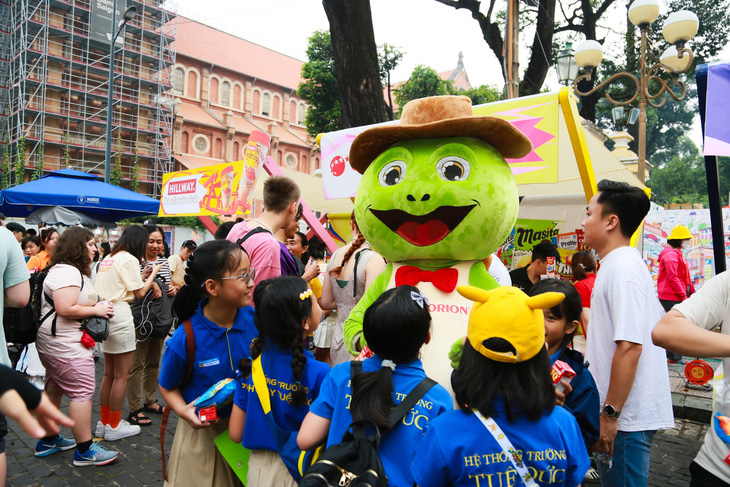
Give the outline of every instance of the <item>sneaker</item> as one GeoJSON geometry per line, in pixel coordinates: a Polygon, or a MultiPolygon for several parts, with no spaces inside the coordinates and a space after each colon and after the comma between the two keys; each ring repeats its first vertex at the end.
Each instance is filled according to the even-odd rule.
{"type": "Polygon", "coordinates": [[[74,454],[73,464],[78,467],[89,466],[100,466],[108,464],[112,462],[118,458],[120,452],[107,450],[96,442],[93,442],[89,449],[83,455],[77,449],[74,454]]]}
{"type": "Polygon", "coordinates": [[[104,439],[105,435],[105,426],[101,421],[97,421],[97,423],[95,433],[95,437],[99,438],[104,439]]]}
{"type": "Polygon", "coordinates": [[[105,426],[105,430],[104,439],[107,441],[115,441],[124,438],[133,436],[139,434],[141,430],[140,426],[136,425],[132,425],[125,420],[121,420],[119,424],[116,428],[112,428],[109,424],[105,426]]]}
{"type": "Polygon", "coordinates": [[[45,443],[41,440],[37,441],[35,452],[35,457],[45,457],[57,452],[69,450],[76,447],[76,442],[72,439],[67,439],[60,435],[51,443],[45,443]]]}
{"type": "Polygon", "coordinates": [[[591,466],[586,473],[585,477],[584,478],[584,483],[591,484],[600,484],[599,471],[598,473],[597,469],[592,466],[591,466]]]}

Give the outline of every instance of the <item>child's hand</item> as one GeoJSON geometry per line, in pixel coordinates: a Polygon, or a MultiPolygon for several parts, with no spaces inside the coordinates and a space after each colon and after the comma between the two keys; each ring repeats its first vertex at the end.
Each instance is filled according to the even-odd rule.
{"type": "Polygon", "coordinates": [[[555,390],[556,400],[556,405],[560,406],[564,406],[566,396],[571,393],[573,389],[569,382],[565,380],[560,380],[564,387],[564,391],[555,390]]]}
{"type": "Polygon", "coordinates": [[[185,406],[185,408],[181,411],[180,417],[186,420],[190,425],[194,429],[203,429],[211,426],[217,423],[218,419],[208,422],[201,422],[195,411],[194,401],[185,406]]]}

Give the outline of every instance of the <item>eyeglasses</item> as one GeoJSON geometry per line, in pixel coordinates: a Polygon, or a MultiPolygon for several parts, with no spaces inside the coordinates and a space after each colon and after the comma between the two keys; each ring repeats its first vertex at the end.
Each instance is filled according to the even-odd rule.
{"type": "Polygon", "coordinates": [[[220,278],[221,280],[238,279],[242,280],[245,282],[250,282],[255,280],[256,273],[256,269],[254,268],[249,268],[251,269],[247,272],[240,275],[224,277],[220,278]]]}
{"type": "Polygon", "coordinates": [[[297,209],[297,212],[295,216],[295,220],[297,220],[297,221],[301,219],[303,215],[303,206],[300,202],[297,209]]]}

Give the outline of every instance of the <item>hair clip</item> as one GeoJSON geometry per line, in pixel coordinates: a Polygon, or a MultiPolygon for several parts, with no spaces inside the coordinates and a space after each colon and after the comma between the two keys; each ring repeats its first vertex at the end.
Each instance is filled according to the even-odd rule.
{"type": "Polygon", "coordinates": [[[424,308],[424,302],[426,309],[430,304],[428,300],[427,297],[420,292],[411,291],[411,299],[417,303],[423,310],[424,308]]]}
{"type": "Polygon", "coordinates": [[[307,291],[300,293],[299,298],[300,300],[304,301],[312,295],[313,293],[311,289],[308,289],[307,291]]]}
{"type": "Polygon", "coordinates": [[[386,359],[381,362],[381,368],[386,367],[390,368],[393,372],[395,371],[396,367],[396,366],[395,362],[391,360],[386,359]]]}

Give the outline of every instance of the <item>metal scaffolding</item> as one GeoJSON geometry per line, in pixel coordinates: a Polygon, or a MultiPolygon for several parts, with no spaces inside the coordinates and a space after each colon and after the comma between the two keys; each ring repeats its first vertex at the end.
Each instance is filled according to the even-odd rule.
{"type": "MultiPolygon", "coordinates": [[[[26,144],[26,180],[29,174],[69,167],[88,172],[104,174],[109,60],[109,45],[94,40],[90,34],[92,0],[0,0],[0,156],[2,143],[14,148],[24,139],[26,144]]],[[[171,93],[172,67],[175,63],[176,7],[175,2],[158,0],[127,0],[127,5],[137,6],[137,13],[124,30],[124,46],[116,47],[112,112],[112,165],[118,160],[125,187],[135,178],[139,183],[137,192],[159,197],[163,173],[171,171],[172,99],[171,93]]]]}

